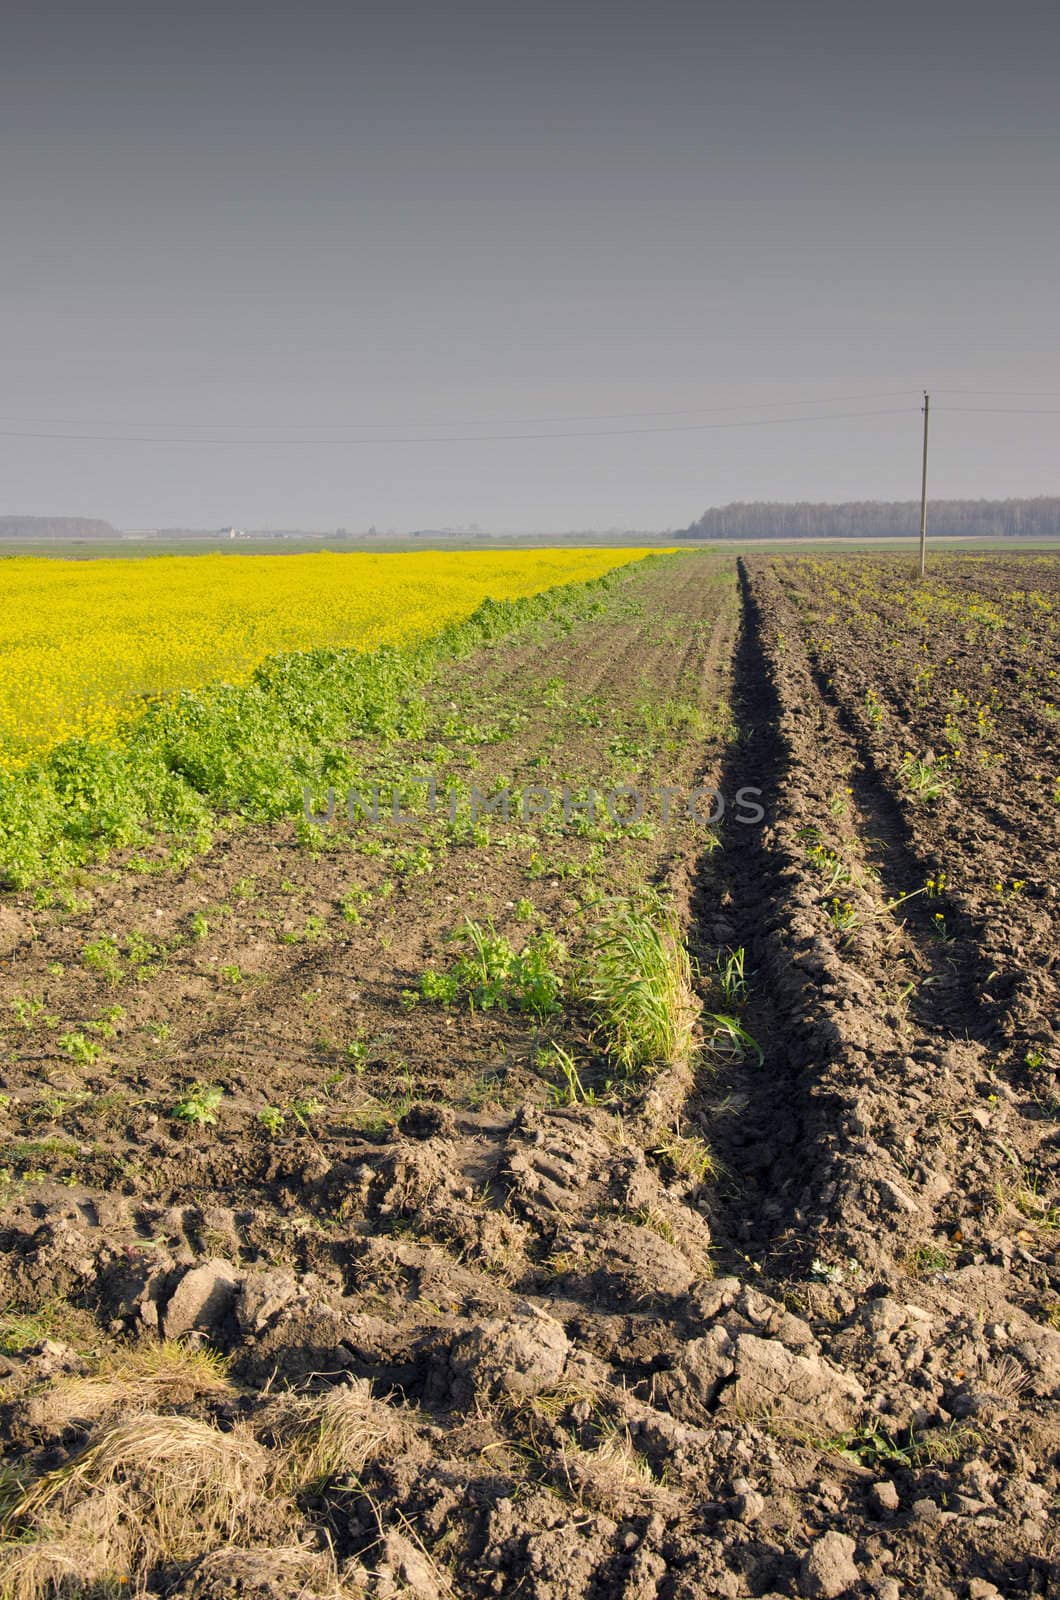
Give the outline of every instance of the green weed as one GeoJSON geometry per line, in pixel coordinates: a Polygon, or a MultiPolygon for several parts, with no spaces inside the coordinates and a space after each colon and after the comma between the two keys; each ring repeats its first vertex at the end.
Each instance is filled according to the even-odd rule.
{"type": "Polygon", "coordinates": [[[719,953],[715,960],[716,982],[724,1000],[727,1005],[737,1007],[743,1005],[747,998],[748,989],[745,972],[745,952],[742,946],[723,954],[719,953]]]}
{"type": "Polygon", "coordinates": [[[71,1060],[80,1065],[90,1065],[98,1059],[101,1053],[101,1045],[87,1038],[81,1031],[69,1031],[59,1036],[58,1043],[71,1060]]]}
{"type": "Polygon", "coordinates": [[[539,1052],[537,1058],[538,1069],[546,1072],[557,1071],[560,1081],[549,1083],[549,1098],[554,1105],[595,1105],[601,1103],[601,1098],[592,1087],[586,1087],[580,1076],[573,1056],[556,1043],[552,1043],[548,1048],[539,1052]]]}
{"type": "Polygon", "coordinates": [[[112,984],[120,983],[124,971],[116,941],[108,935],[102,935],[84,945],[82,952],[83,963],[89,970],[112,984]]]}
{"type": "Polygon", "coordinates": [[[667,1130],[656,1134],[656,1144],[651,1152],[678,1177],[702,1184],[717,1175],[716,1163],[710,1148],[699,1135],[686,1135],[676,1130],[667,1130]]]}
{"type": "Polygon", "coordinates": [[[194,1084],[186,1097],[176,1103],[171,1114],[174,1119],[202,1127],[217,1124],[217,1110],[224,1096],[223,1087],[201,1084],[194,1084]]]}
{"type": "Polygon", "coordinates": [[[654,895],[639,901],[616,901],[591,935],[586,987],[596,1026],[609,1055],[627,1071],[648,1070],[661,1064],[686,1062],[690,1054],[697,1011],[688,954],[672,911],[654,895]]]}
{"type": "Polygon", "coordinates": [[[753,1054],[760,1065],[764,1060],[764,1054],[758,1042],[736,1018],[730,1015],[710,1013],[703,1019],[712,1026],[708,1041],[708,1052],[717,1057],[741,1060],[753,1054]]]}
{"type": "Polygon", "coordinates": [[[933,800],[948,792],[950,784],[941,768],[941,763],[917,758],[907,752],[899,766],[899,774],[911,795],[918,800],[933,800]]]}
{"type": "Polygon", "coordinates": [[[548,929],[529,939],[518,953],[506,937],[498,933],[493,923],[480,924],[467,919],[457,936],[464,948],[451,969],[444,974],[429,970],[420,979],[420,993],[426,1001],[449,1006],[464,997],[473,1011],[512,1008],[527,1012],[540,1020],[558,1011],[562,979],[556,967],[565,959],[565,948],[548,929]]]}
{"type": "Polygon", "coordinates": [[[105,1008],[97,1018],[89,1022],[86,1026],[101,1037],[109,1040],[116,1036],[119,1024],[126,1020],[127,1013],[124,1007],[118,1004],[114,1004],[105,1008]]]}
{"type": "Polygon", "coordinates": [[[904,1436],[892,1434],[880,1424],[874,1423],[819,1443],[821,1449],[873,1471],[901,1468],[910,1470],[931,1465],[948,1465],[972,1455],[982,1446],[982,1434],[973,1425],[953,1422],[949,1426],[918,1431],[910,1428],[904,1436]]]}

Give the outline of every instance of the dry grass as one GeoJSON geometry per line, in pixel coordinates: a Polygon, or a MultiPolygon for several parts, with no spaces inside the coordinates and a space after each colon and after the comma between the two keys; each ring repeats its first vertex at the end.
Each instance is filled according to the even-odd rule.
{"type": "Polygon", "coordinates": [[[658,1128],[653,1131],[652,1154],[665,1163],[675,1176],[697,1183],[703,1183],[718,1176],[718,1167],[710,1147],[701,1136],[681,1133],[678,1129],[658,1128]]]}
{"type": "Polygon", "coordinates": [[[550,1421],[556,1421],[567,1413],[578,1410],[587,1418],[600,1404],[600,1392],[586,1382],[565,1381],[552,1390],[545,1391],[517,1404],[513,1409],[517,1411],[521,1405],[525,1405],[535,1414],[550,1421]]]}
{"type": "Polygon", "coordinates": [[[97,1372],[89,1376],[60,1377],[27,1399],[24,1412],[29,1425],[48,1437],[76,1423],[91,1424],[118,1408],[125,1413],[178,1408],[198,1399],[218,1399],[231,1392],[224,1358],[208,1350],[171,1342],[143,1344],[103,1359],[97,1372]]]}
{"type": "MultiPolygon", "coordinates": [[[[356,1479],[371,1461],[406,1446],[408,1431],[397,1413],[373,1397],[368,1383],[352,1383],[316,1397],[282,1396],[267,1405],[253,1424],[238,1424],[228,1432],[194,1417],[148,1410],[100,1427],[88,1445],[64,1466],[10,1491],[0,1547],[0,1600],[55,1600],[59,1595],[93,1592],[134,1593],[145,1572],[158,1564],[203,1558],[204,1569],[235,1586],[250,1569],[282,1575],[286,1593],[309,1600],[352,1600],[355,1591],[340,1582],[332,1556],[296,1544],[302,1521],[295,1498],[332,1478],[356,1479]],[[263,1547],[256,1541],[289,1533],[291,1544],[263,1547]]],[[[92,1378],[70,1380],[43,1397],[50,1422],[105,1414],[120,1402],[127,1412],[154,1399],[174,1405],[230,1391],[223,1363],[203,1351],[164,1346],[129,1352],[92,1378]]]]}
{"type": "Polygon", "coordinates": [[[567,1492],[580,1505],[614,1514],[616,1507],[630,1510],[655,1511],[673,1508],[676,1503],[674,1495],[655,1479],[647,1462],[635,1449],[627,1428],[614,1424],[605,1427],[595,1448],[587,1451],[571,1441],[560,1450],[559,1465],[567,1492]]]}
{"type": "Polygon", "coordinates": [[[220,1592],[223,1583],[232,1594],[242,1593],[250,1580],[258,1576],[275,1586],[279,1585],[290,1600],[360,1600],[363,1590],[344,1584],[338,1576],[334,1558],[330,1552],[320,1552],[295,1544],[280,1546],[262,1546],[249,1549],[231,1547],[213,1552],[204,1558],[196,1569],[199,1578],[212,1581],[214,1592],[220,1592]]]}
{"type": "Polygon", "coordinates": [[[977,1364],[977,1377],[978,1387],[1002,1403],[1011,1403],[1017,1400],[1029,1384],[1029,1375],[1015,1357],[1009,1354],[1004,1354],[991,1360],[980,1355],[977,1364]]]}
{"type": "Polygon", "coordinates": [[[269,1407],[259,1427],[275,1444],[282,1464],[274,1471],[277,1483],[288,1493],[304,1492],[334,1477],[359,1478],[370,1463],[400,1445],[404,1430],[399,1416],[391,1407],[375,1399],[367,1382],[357,1381],[315,1397],[281,1396],[269,1407]]]}
{"type": "MultiPolygon", "coordinates": [[[[59,1595],[84,1592],[85,1586],[103,1580],[104,1572],[95,1543],[90,1537],[79,1539],[73,1530],[62,1530],[49,1537],[39,1537],[23,1543],[0,1546],[0,1595],[5,1600],[50,1600],[59,1595]]],[[[127,1577],[127,1569],[112,1574],[118,1583],[127,1577]]]]}
{"type": "Polygon", "coordinates": [[[268,1452],[242,1428],[226,1433],[198,1419],[147,1413],[105,1429],[66,1465],[37,1479],[16,1499],[3,1524],[9,1541],[0,1547],[0,1600],[39,1600],[61,1592],[60,1581],[73,1570],[83,1584],[122,1583],[134,1572],[164,1561],[185,1560],[252,1534],[256,1510],[268,1476],[268,1452]]]}

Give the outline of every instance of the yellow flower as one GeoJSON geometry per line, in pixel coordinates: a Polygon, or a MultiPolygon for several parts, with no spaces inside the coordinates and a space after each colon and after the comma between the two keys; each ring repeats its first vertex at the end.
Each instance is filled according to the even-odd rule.
{"type": "Polygon", "coordinates": [[[124,717],[157,696],[214,682],[243,683],[267,655],[323,647],[372,648],[419,639],[467,618],[482,601],[523,598],[554,586],[585,581],[646,555],[641,549],[551,549],[506,552],[318,553],[292,555],[205,555],[81,561],[15,557],[0,565],[0,772],[13,769],[65,739],[78,734],[104,744],[116,733],[124,717]]]}

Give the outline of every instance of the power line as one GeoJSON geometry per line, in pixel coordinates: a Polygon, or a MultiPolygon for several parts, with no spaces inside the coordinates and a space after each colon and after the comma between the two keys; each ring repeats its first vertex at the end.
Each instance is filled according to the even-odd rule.
{"type": "MultiPolygon", "coordinates": [[[[376,445],[422,445],[586,439],[604,439],[818,423],[909,414],[904,406],[840,412],[807,412],[800,415],[743,417],[731,420],[601,429],[559,429],[560,423],[572,421],[619,421],[629,417],[664,417],[716,413],[743,409],[737,406],[705,406],[653,412],[606,413],[579,417],[535,419],[550,423],[548,431],[483,433],[401,434],[366,436],[304,436],[228,438],[208,435],[128,434],[93,432],[60,432],[47,429],[0,429],[0,438],[143,445],[266,448],[360,448],[376,445]]],[[[1060,415],[1060,408],[943,405],[935,408],[946,413],[993,415],[1060,415]]],[[[824,399],[765,403],[767,408],[829,404],[824,399]]],[[[484,421],[449,425],[483,427],[495,425],[484,421]]],[[[263,427],[267,424],[220,424],[229,427],[263,427]]],[[[906,391],[882,391],[878,397],[890,397],[906,391]]],[[[992,391],[941,391],[973,395],[992,391]]],[[[842,397],[850,400],[876,398],[876,395],[842,397]]],[[[422,423],[406,427],[430,427],[438,424],[422,423]]],[[[357,425],[383,427],[386,423],[357,425]]]]}
{"type": "MultiPolygon", "coordinates": [[[[347,425],[356,428],[410,428],[516,426],[541,425],[724,413],[747,409],[746,405],[728,404],[719,406],[697,405],[660,410],[645,409],[632,411],[562,415],[441,420],[437,418],[423,422],[403,420],[357,421],[347,425]]],[[[789,407],[858,403],[863,401],[904,397],[910,392],[904,389],[859,394],[761,402],[757,409],[771,410],[789,407]]],[[[56,426],[78,426],[121,427],[130,425],[127,419],[105,419],[97,417],[41,417],[0,413],[0,420],[56,426]]],[[[276,423],[250,423],[246,422],[212,423],[171,418],[147,421],[141,417],[131,424],[152,427],[190,427],[238,429],[246,430],[273,427],[276,423]]],[[[279,425],[284,428],[321,427],[320,423],[285,422],[279,425]]]]}
{"type": "Polygon", "coordinates": [[[1060,408],[1044,409],[1046,408],[977,407],[949,406],[941,407],[944,411],[967,414],[1002,415],[1060,415],[1060,408]]]}
{"type": "MultiPolygon", "coordinates": [[[[692,405],[659,409],[645,408],[627,411],[479,418],[358,420],[345,424],[356,429],[393,428],[397,429],[506,427],[616,421],[701,415],[716,415],[747,409],[747,403],[719,405],[692,405]]],[[[175,418],[143,419],[55,416],[0,413],[0,421],[55,427],[67,426],[108,427],[146,426],[152,428],[181,427],[252,432],[277,426],[276,420],[260,423],[239,421],[215,422],[175,418]]],[[[755,409],[767,411],[907,397],[908,389],[787,399],[759,402],[755,409]]],[[[936,387],[934,393],[972,397],[1060,398],[1060,391],[997,390],[986,388],[963,389],[936,387]]],[[[284,429],[321,428],[328,423],[285,420],[278,425],[284,429]]],[[[26,433],[26,437],[51,437],[44,434],[26,433]]],[[[1035,408],[1027,408],[1029,414],[1040,414],[1035,408]]],[[[954,411],[971,408],[946,407],[954,411]]],[[[126,436],[116,436],[120,443],[126,436]]]]}
{"type": "Polygon", "coordinates": [[[853,412],[818,414],[790,417],[762,417],[723,422],[605,430],[579,430],[563,432],[389,436],[369,438],[280,438],[226,439],[199,437],[64,433],[24,430],[0,430],[0,437],[62,441],[235,447],[240,448],[273,447],[353,447],[383,445],[403,445],[562,440],[579,438],[602,439],[785,425],[802,425],[817,422],[909,414],[906,406],[853,412]]]}
{"type": "Polygon", "coordinates": [[[967,396],[1001,396],[1051,398],[1060,398],[1060,391],[1045,391],[1008,389],[998,390],[987,388],[963,389],[953,389],[942,387],[937,387],[934,393],[951,394],[967,396]]]}

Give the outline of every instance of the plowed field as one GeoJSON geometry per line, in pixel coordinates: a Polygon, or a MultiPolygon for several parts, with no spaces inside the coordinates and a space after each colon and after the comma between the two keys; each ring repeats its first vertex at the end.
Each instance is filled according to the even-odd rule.
{"type": "Polygon", "coordinates": [[[1059,1003],[1060,563],[1050,557],[941,557],[923,586],[894,557],[732,557],[704,553],[649,559],[497,623],[399,684],[292,769],[307,806],[250,807],[214,782],[212,828],[178,840],[158,828],[0,898],[3,1159],[0,1437],[5,1461],[0,1596],[357,1597],[681,1600],[754,1596],[1056,1596],[1060,1382],[1059,1003]]]}

